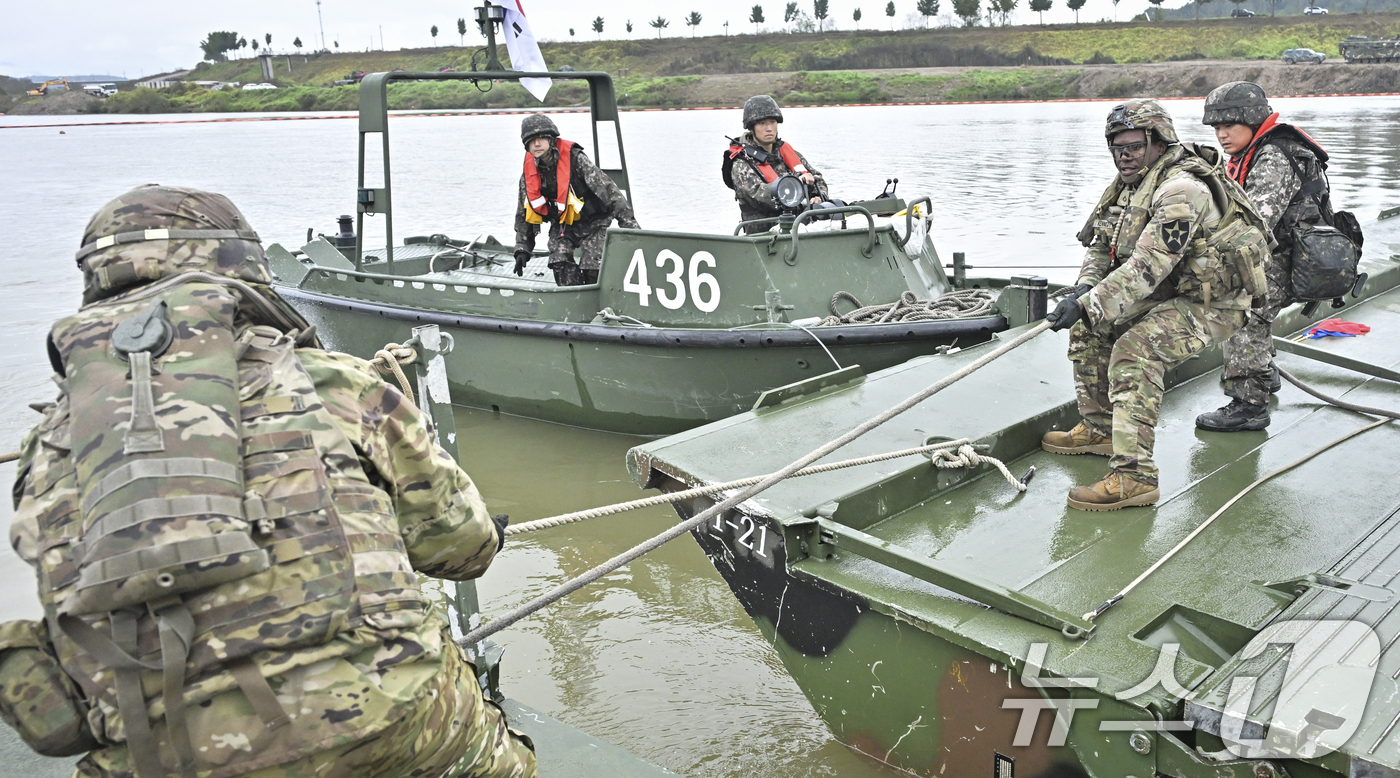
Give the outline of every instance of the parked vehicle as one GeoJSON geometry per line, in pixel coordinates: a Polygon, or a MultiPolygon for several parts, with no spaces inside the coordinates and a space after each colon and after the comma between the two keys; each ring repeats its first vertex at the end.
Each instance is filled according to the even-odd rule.
{"type": "Polygon", "coordinates": [[[1242,18],[1255,17],[1255,13],[1246,9],[1240,8],[1236,8],[1231,12],[1231,16],[1237,18],[1242,18]]]}
{"type": "Polygon", "coordinates": [[[1328,9],[1315,6],[1306,7],[1303,12],[1306,15],[1324,15],[1328,14],[1328,9]]]}
{"type": "Polygon", "coordinates": [[[1326,58],[1326,54],[1307,48],[1287,49],[1281,56],[1282,61],[1286,64],[1308,63],[1321,64],[1326,58]]]}
{"type": "Polygon", "coordinates": [[[241,89],[245,91],[266,90],[270,90],[278,88],[274,85],[269,83],[250,83],[242,86],[241,89]]]}
{"type": "Polygon", "coordinates": [[[110,83],[104,83],[100,84],[89,84],[84,87],[84,92],[91,95],[104,98],[117,94],[118,90],[114,84],[110,83]]]}
{"type": "Polygon", "coordinates": [[[35,89],[26,91],[27,96],[46,96],[51,93],[56,93],[69,91],[71,87],[66,79],[58,79],[46,81],[35,89]]]}
{"type": "Polygon", "coordinates": [[[1371,40],[1363,36],[1350,36],[1341,42],[1340,49],[1342,55],[1347,63],[1357,63],[1400,62],[1400,36],[1391,39],[1377,40],[1371,40]]]}

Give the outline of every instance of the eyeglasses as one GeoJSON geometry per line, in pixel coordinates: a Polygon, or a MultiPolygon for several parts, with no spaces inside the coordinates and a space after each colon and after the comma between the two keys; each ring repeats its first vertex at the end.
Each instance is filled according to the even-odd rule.
{"type": "Polygon", "coordinates": [[[1140,156],[1144,153],[1147,146],[1147,142],[1137,142],[1123,145],[1116,145],[1110,144],[1108,148],[1112,156],[1116,158],[1127,158],[1140,156]]]}

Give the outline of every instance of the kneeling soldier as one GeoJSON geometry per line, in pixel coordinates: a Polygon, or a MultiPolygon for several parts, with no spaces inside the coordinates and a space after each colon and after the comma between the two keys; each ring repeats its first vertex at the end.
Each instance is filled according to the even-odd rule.
{"type": "Polygon", "coordinates": [[[1178,141],[1170,116],[1155,100],[1134,100],[1113,108],[1104,131],[1118,172],[1078,237],[1088,248],[1077,285],[1049,316],[1056,330],[1071,328],[1069,347],[1082,421],[1069,432],[1047,432],[1041,446],[1050,453],[1111,455],[1109,475],[1093,485],[1073,488],[1068,505],[1085,510],[1109,510],[1154,503],[1159,499],[1158,470],[1152,456],[1167,370],[1238,331],[1255,298],[1263,294],[1262,261],[1268,250],[1262,221],[1240,188],[1225,175],[1218,151],[1178,141]]]}

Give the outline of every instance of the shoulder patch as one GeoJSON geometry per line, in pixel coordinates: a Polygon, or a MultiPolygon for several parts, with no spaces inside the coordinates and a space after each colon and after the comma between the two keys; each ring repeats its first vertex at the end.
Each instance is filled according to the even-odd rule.
{"type": "Polygon", "coordinates": [[[1171,253],[1180,253],[1187,244],[1190,234],[1191,222],[1183,218],[1161,223],[1159,230],[1159,235],[1165,248],[1171,253]]]}

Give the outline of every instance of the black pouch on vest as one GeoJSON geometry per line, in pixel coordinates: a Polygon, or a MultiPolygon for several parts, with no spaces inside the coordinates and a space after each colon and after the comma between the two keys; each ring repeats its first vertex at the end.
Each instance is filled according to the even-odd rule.
{"type": "Polygon", "coordinates": [[[1300,301],[1307,302],[1327,300],[1339,300],[1357,287],[1357,271],[1360,255],[1358,247],[1345,232],[1335,227],[1324,225],[1314,225],[1293,230],[1293,241],[1291,284],[1294,297],[1300,301]]]}

